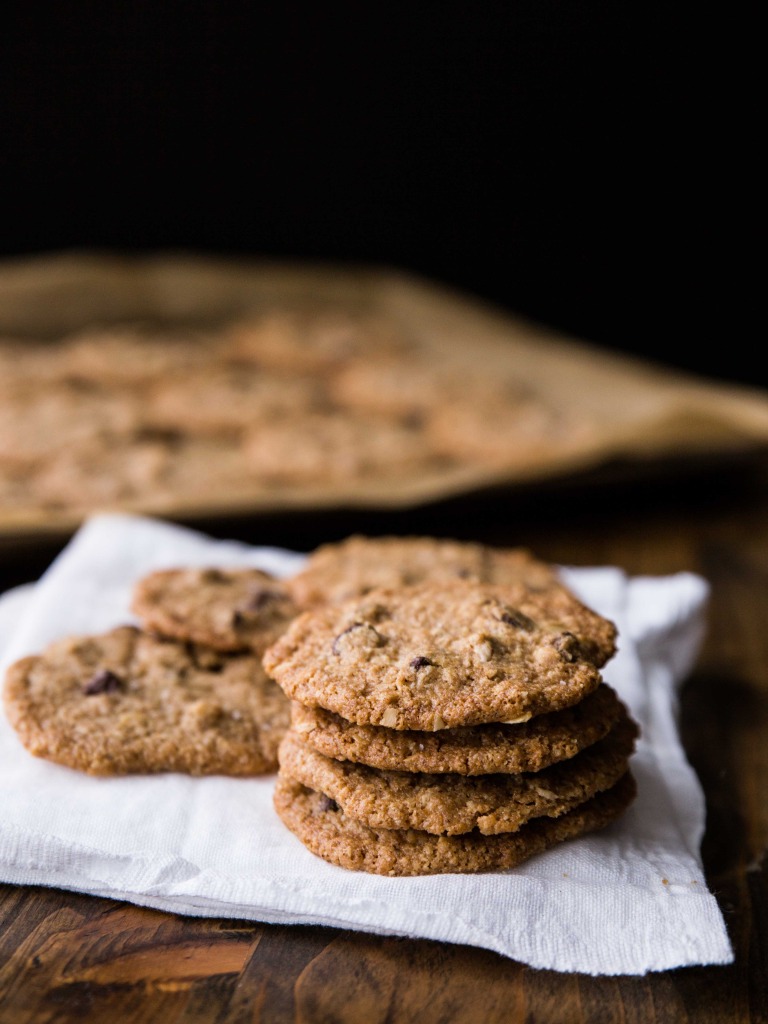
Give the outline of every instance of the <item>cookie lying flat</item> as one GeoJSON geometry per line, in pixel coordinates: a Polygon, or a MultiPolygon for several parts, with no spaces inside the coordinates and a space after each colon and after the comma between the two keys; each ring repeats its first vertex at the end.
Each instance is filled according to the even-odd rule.
{"type": "Polygon", "coordinates": [[[471,775],[505,772],[536,772],[556,762],[570,758],[605,736],[625,710],[612,688],[604,684],[574,707],[536,717],[516,725],[484,725],[431,732],[389,729],[378,726],[359,726],[321,708],[312,708],[292,702],[291,727],[309,746],[328,757],[355,762],[384,770],[471,775]]]}
{"type": "Polygon", "coordinates": [[[248,475],[261,481],[284,485],[315,484],[354,480],[386,479],[393,482],[443,471],[451,465],[448,458],[432,449],[418,426],[379,417],[344,414],[336,409],[307,415],[299,419],[276,419],[256,425],[244,433],[242,447],[248,475]]]}
{"type": "Polygon", "coordinates": [[[7,716],[25,747],[34,755],[93,774],[110,775],[175,771],[198,775],[218,774],[248,776],[276,770],[277,750],[289,722],[289,704],[280,689],[265,674],[256,655],[226,655],[201,646],[163,641],[127,625],[98,636],[68,638],[52,644],[42,655],[23,658],[7,670],[3,695],[7,716]]]}
{"type": "Polygon", "coordinates": [[[371,537],[355,534],[341,541],[322,545],[311,552],[304,568],[287,581],[300,608],[308,608],[331,602],[336,603],[360,596],[375,588],[411,585],[431,580],[448,582],[459,579],[501,583],[523,580],[535,587],[548,587],[557,577],[555,569],[522,548],[493,548],[482,543],[423,536],[387,536],[371,537]]]}
{"type": "Polygon", "coordinates": [[[637,728],[627,716],[605,738],[571,759],[533,774],[494,774],[475,776],[385,771],[320,755],[289,730],[278,751],[281,773],[333,799],[347,816],[374,828],[416,829],[439,835],[459,835],[476,829],[486,835],[516,831],[530,819],[542,816],[557,817],[617,782],[628,768],[628,759],[634,749],[637,728]]]}
{"type": "Polygon", "coordinates": [[[560,579],[554,566],[537,558],[525,548],[496,548],[480,543],[421,536],[399,537],[395,536],[371,537],[353,535],[340,542],[323,545],[311,553],[304,568],[286,582],[300,608],[309,610],[330,603],[338,604],[380,588],[397,588],[429,582],[453,583],[458,580],[510,585],[549,595],[553,604],[564,611],[570,605],[580,605],[579,616],[584,629],[584,655],[598,667],[606,663],[616,651],[616,627],[613,623],[580,604],[560,579]]]}
{"type": "Polygon", "coordinates": [[[379,358],[383,352],[392,358],[407,357],[413,343],[401,326],[381,316],[365,314],[340,307],[334,309],[275,309],[265,313],[245,314],[236,318],[224,331],[222,356],[239,368],[251,363],[260,369],[267,368],[281,370],[291,375],[310,374],[321,376],[339,366],[346,366],[355,356],[366,363],[374,352],[379,358]]]}
{"type": "Polygon", "coordinates": [[[560,843],[606,827],[623,813],[636,797],[635,777],[628,771],[614,787],[594,797],[558,818],[536,818],[516,832],[485,836],[477,831],[458,836],[437,836],[413,829],[395,830],[368,827],[346,816],[330,798],[286,777],[279,777],[274,791],[274,802],[277,813],[286,826],[312,853],[340,867],[388,876],[408,876],[444,873],[467,873],[508,870],[560,843]]]}
{"type": "Polygon", "coordinates": [[[564,589],[532,591],[523,584],[498,585],[456,581],[449,584],[431,582],[405,588],[376,590],[359,599],[302,613],[264,654],[264,666],[289,697],[303,704],[327,709],[356,724],[431,731],[491,722],[512,723],[577,704],[600,685],[601,675],[590,657],[597,625],[604,621],[564,589]]]}
{"type": "Polygon", "coordinates": [[[269,423],[282,417],[293,419],[310,415],[314,406],[322,397],[318,383],[310,377],[274,373],[241,366],[209,365],[196,371],[185,373],[181,388],[177,376],[162,376],[145,397],[144,414],[148,427],[155,430],[182,431],[188,435],[229,437],[233,447],[237,447],[237,439],[246,424],[269,423]]]}
{"type": "Polygon", "coordinates": [[[132,609],[146,628],[163,636],[196,642],[224,651],[253,650],[260,654],[281,635],[298,612],[282,581],[263,571],[253,568],[211,568],[189,569],[178,568],[155,571],[142,578],[134,588],[132,609]]]}

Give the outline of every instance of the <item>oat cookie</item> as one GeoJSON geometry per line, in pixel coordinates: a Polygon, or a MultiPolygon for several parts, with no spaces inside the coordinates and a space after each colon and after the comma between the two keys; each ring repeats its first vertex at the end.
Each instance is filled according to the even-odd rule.
{"type": "Polygon", "coordinates": [[[388,876],[410,876],[443,873],[469,873],[508,870],[560,843],[606,827],[623,813],[636,796],[636,782],[628,770],[616,785],[556,819],[542,817],[531,820],[516,832],[487,836],[475,831],[459,836],[438,836],[414,829],[395,830],[369,827],[348,817],[331,798],[286,777],[279,777],[275,787],[274,800],[276,811],[286,826],[312,853],[340,867],[388,876]]]}
{"type": "Polygon", "coordinates": [[[141,418],[140,411],[130,396],[96,390],[92,391],[66,386],[43,388],[30,394],[19,393],[13,396],[0,396],[0,472],[7,466],[31,470],[72,449],[78,450],[98,439],[112,439],[124,437],[136,428],[141,418]]]}
{"type": "Polygon", "coordinates": [[[183,380],[187,374],[210,361],[209,348],[214,336],[203,332],[164,325],[135,322],[129,323],[92,326],[64,337],[56,344],[48,344],[49,357],[59,360],[59,374],[62,379],[111,388],[134,387],[173,377],[183,380]]]}
{"type": "Polygon", "coordinates": [[[536,717],[516,725],[483,725],[432,732],[390,729],[378,726],[359,726],[321,708],[311,708],[293,701],[291,712],[292,729],[310,746],[321,754],[386,770],[473,775],[501,772],[537,772],[551,764],[571,758],[581,750],[603,738],[626,711],[612,688],[603,682],[597,690],[573,707],[536,717]]]}
{"type": "Polygon", "coordinates": [[[355,534],[341,541],[322,545],[311,552],[303,569],[286,582],[299,606],[308,610],[327,603],[337,603],[364,595],[377,588],[410,586],[431,581],[449,583],[458,579],[485,583],[523,585],[532,591],[549,594],[552,601],[562,608],[579,605],[579,616],[588,621],[583,640],[586,655],[599,668],[615,654],[617,630],[614,623],[597,614],[577,600],[561,579],[557,567],[537,557],[525,547],[496,547],[478,542],[426,536],[368,536],[355,534]]]}
{"type": "Polygon", "coordinates": [[[260,654],[283,633],[298,611],[282,581],[268,573],[255,568],[207,568],[173,568],[155,571],[140,579],[133,590],[132,610],[141,620],[145,628],[162,636],[191,641],[225,651],[252,650],[260,654]]]}
{"type": "Polygon", "coordinates": [[[125,625],[98,636],[74,637],[55,642],[40,655],[23,658],[7,669],[3,696],[7,716],[25,747],[34,755],[99,776],[175,771],[198,775],[219,774],[245,776],[275,771],[277,749],[288,725],[289,705],[281,691],[263,672],[256,654],[227,655],[202,646],[161,640],[125,625]]]}
{"type": "Polygon", "coordinates": [[[164,440],[169,455],[161,479],[144,495],[143,508],[159,515],[172,515],[181,503],[187,511],[204,510],[212,495],[226,495],[230,512],[237,509],[248,510],[253,492],[253,481],[244,470],[242,455],[238,446],[225,436],[189,434],[182,436],[149,430],[146,435],[164,440]]]}
{"type": "Polygon", "coordinates": [[[276,309],[261,313],[244,313],[230,324],[223,333],[222,355],[238,367],[251,363],[257,367],[306,374],[323,375],[346,365],[349,360],[357,357],[365,363],[372,353],[386,352],[392,356],[408,356],[412,343],[400,326],[382,316],[362,315],[343,307],[320,309],[276,309]]]}
{"type": "Polygon", "coordinates": [[[209,365],[193,373],[188,373],[180,380],[177,375],[162,379],[147,395],[145,415],[148,425],[159,430],[175,430],[184,435],[214,436],[221,435],[236,439],[242,430],[269,425],[275,420],[286,419],[293,422],[308,415],[323,398],[318,382],[311,378],[258,371],[254,368],[233,367],[209,365]]]}
{"type": "Polygon", "coordinates": [[[432,731],[491,722],[514,723],[577,704],[600,685],[601,676],[591,657],[596,646],[594,624],[604,622],[564,588],[537,592],[522,584],[498,585],[456,580],[450,584],[430,582],[405,588],[373,590],[362,598],[306,612],[297,617],[264,657],[264,667],[291,699],[313,707],[323,707],[356,724],[432,731]]]}
{"type": "Polygon", "coordinates": [[[546,588],[558,581],[556,569],[523,548],[496,548],[476,542],[426,536],[368,536],[355,534],[343,540],[322,545],[309,554],[305,567],[289,581],[297,603],[305,608],[361,596],[373,588],[411,585],[429,580],[446,581],[468,579],[484,582],[504,583],[525,580],[531,587],[546,588]]]}
{"type": "Polygon", "coordinates": [[[492,395],[474,402],[467,400],[452,405],[444,403],[433,408],[425,423],[425,432],[437,450],[460,460],[499,467],[521,468],[529,464],[535,466],[537,462],[566,447],[570,441],[583,442],[584,424],[572,416],[567,418],[535,393],[512,396],[492,395]]]}
{"type": "Polygon", "coordinates": [[[496,388],[488,375],[475,377],[467,360],[456,360],[443,351],[437,360],[432,350],[411,351],[407,359],[380,352],[372,356],[348,360],[336,370],[329,382],[330,394],[341,409],[352,411],[374,412],[389,416],[427,422],[432,412],[443,406],[463,408],[464,404],[488,401],[489,387],[495,395],[496,388]]]}
{"type": "Polygon", "coordinates": [[[275,419],[257,424],[245,432],[242,443],[244,457],[250,477],[265,481],[295,485],[303,483],[345,482],[354,479],[408,478],[416,474],[445,468],[449,461],[448,457],[435,451],[425,439],[419,428],[383,417],[343,415],[336,411],[310,413],[300,418],[275,419]]]}
{"type": "Polygon", "coordinates": [[[122,510],[144,503],[154,491],[161,487],[170,467],[173,457],[164,443],[119,435],[83,439],[79,444],[69,447],[38,467],[35,478],[35,489],[41,504],[48,509],[75,509],[85,514],[98,510],[115,509],[122,510]],[[119,472],[112,471],[117,463],[120,468],[119,472]]]}
{"type": "Polygon", "coordinates": [[[296,781],[333,799],[347,816],[374,828],[403,829],[413,828],[439,835],[459,835],[476,829],[486,835],[517,831],[526,821],[539,816],[558,817],[597,793],[611,787],[626,772],[637,732],[634,722],[626,716],[607,736],[575,757],[533,774],[491,774],[474,776],[387,771],[328,758],[309,747],[296,732],[289,730],[278,751],[280,771],[296,781]]]}

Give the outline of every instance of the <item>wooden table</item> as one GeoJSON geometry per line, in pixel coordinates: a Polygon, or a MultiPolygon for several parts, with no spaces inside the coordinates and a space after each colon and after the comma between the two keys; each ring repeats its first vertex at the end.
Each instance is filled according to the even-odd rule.
{"type": "MultiPolygon", "coordinates": [[[[591,977],[534,970],[488,951],[419,940],[381,937],[317,927],[269,926],[239,921],[187,919],[122,903],[49,889],[0,885],[0,1023],[9,1024],[80,1021],[159,1022],[393,1022],[586,1022],[597,1024],[691,1021],[697,1024],[768,1021],[768,798],[768,458],[762,456],[627,472],[615,471],[524,491],[483,495],[404,513],[353,513],[198,524],[216,534],[304,550],[351,532],[425,532],[528,546],[542,557],[570,565],[615,564],[632,574],[666,574],[691,569],[712,583],[710,623],[702,658],[682,693],[681,736],[707,796],[708,820],[702,853],[708,882],[722,909],[736,951],[733,966],[695,967],[638,977],[591,977]]],[[[0,583],[4,587],[37,577],[61,542],[52,540],[1,551],[0,583]]]]}

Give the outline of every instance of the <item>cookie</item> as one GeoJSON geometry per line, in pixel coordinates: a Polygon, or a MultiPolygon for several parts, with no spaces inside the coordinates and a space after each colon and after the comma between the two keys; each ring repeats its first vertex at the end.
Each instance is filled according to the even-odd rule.
{"type": "Polygon", "coordinates": [[[173,568],[155,571],[140,579],[134,588],[132,599],[132,611],[138,616],[145,628],[162,636],[191,641],[225,651],[252,650],[260,654],[283,633],[297,612],[290,595],[280,580],[268,573],[255,568],[210,568],[173,568]]]}
{"type": "Polygon", "coordinates": [[[62,379],[109,388],[132,388],[175,377],[177,381],[186,379],[186,375],[210,361],[209,347],[214,339],[212,334],[175,326],[135,322],[92,326],[64,337],[55,345],[49,344],[50,356],[60,360],[59,372],[62,379]]]}
{"type": "Polygon", "coordinates": [[[41,655],[25,657],[7,670],[3,696],[7,716],[23,744],[33,755],[96,775],[167,772],[246,776],[275,771],[277,764],[277,749],[288,725],[289,705],[279,688],[264,673],[255,654],[227,655],[202,646],[157,639],[129,625],[95,636],[74,637],[55,642],[41,655]]]}
{"type": "Polygon", "coordinates": [[[329,382],[329,394],[342,409],[353,411],[372,411],[419,421],[435,449],[465,465],[525,473],[565,452],[575,452],[594,436],[593,423],[573,410],[566,411],[522,366],[495,365],[492,373],[482,362],[472,358],[463,346],[459,352],[443,344],[439,361],[428,349],[413,353],[408,360],[382,357],[352,360],[337,371],[329,382]]]}
{"type": "MultiPolygon", "coordinates": [[[[340,408],[353,412],[376,413],[402,419],[426,421],[433,410],[445,406],[463,406],[466,401],[477,402],[487,400],[487,389],[479,393],[466,359],[458,362],[443,350],[438,360],[433,351],[423,349],[411,352],[408,358],[393,358],[386,353],[350,360],[338,367],[329,382],[329,392],[340,408]],[[466,396],[469,388],[472,398],[466,396]]],[[[493,388],[490,376],[486,375],[486,383],[493,388]]]]}
{"type": "MultiPolygon", "coordinates": [[[[331,602],[336,603],[363,595],[376,588],[409,586],[432,580],[450,582],[460,579],[499,584],[524,584],[532,590],[562,593],[566,588],[555,566],[540,559],[524,547],[496,547],[477,542],[426,536],[386,536],[372,537],[355,534],[341,541],[322,545],[311,552],[304,568],[287,582],[299,607],[309,609],[331,602]]],[[[581,614],[591,615],[590,631],[595,638],[590,643],[589,658],[599,667],[612,657],[616,648],[616,629],[613,623],[583,607],[581,614]]]]}
{"type": "Polygon", "coordinates": [[[78,450],[95,440],[127,437],[140,421],[140,411],[131,396],[62,385],[27,394],[22,393],[0,400],[0,470],[7,466],[21,466],[31,469],[73,449],[78,450]]]}
{"type": "Polygon", "coordinates": [[[274,804],[278,815],[286,826],[311,852],[335,865],[348,869],[390,876],[411,876],[444,873],[471,873],[509,870],[554,846],[608,826],[629,807],[636,795],[636,782],[628,770],[614,787],[595,796],[558,818],[539,817],[530,821],[515,832],[486,836],[476,831],[457,836],[437,836],[420,830],[371,828],[347,816],[331,798],[287,777],[278,777],[274,793],[274,804]]]}
{"type": "Polygon", "coordinates": [[[528,465],[533,467],[577,441],[583,444],[586,425],[572,416],[568,417],[532,393],[510,397],[494,396],[478,401],[436,405],[425,420],[425,433],[437,450],[460,461],[501,468],[522,469],[528,465]]]}
{"type": "Polygon", "coordinates": [[[224,333],[222,357],[238,366],[252,364],[258,367],[297,373],[320,375],[344,366],[355,355],[365,361],[372,352],[407,355],[412,343],[404,331],[386,317],[357,314],[348,309],[339,307],[332,309],[277,309],[260,313],[244,314],[231,323],[224,333]]]}
{"type": "Polygon", "coordinates": [[[439,835],[457,835],[476,830],[486,835],[517,831],[529,819],[542,816],[557,817],[617,782],[627,769],[637,732],[634,722],[625,716],[606,737],[572,759],[531,774],[489,774],[476,776],[416,773],[378,769],[325,757],[310,747],[290,728],[278,751],[280,772],[311,789],[322,792],[337,803],[345,815],[373,828],[416,829],[439,835]]]}
{"type": "Polygon", "coordinates": [[[412,585],[430,580],[451,582],[456,579],[468,579],[483,582],[505,583],[523,580],[533,587],[546,589],[558,580],[556,569],[534,556],[525,548],[496,548],[476,542],[426,536],[369,536],[354,534],[341,541],[321,545],[309,554],[305,567],[288,581],[297,603],[305,609],[331,602],[336,603],[363,595],[374,588],[412,585]]]}
{"type": "Polygon", "coordinates": [[[362,598],[301,613],[263,657],[265,669],[291,699],[310,706],[325,708],[356,724],[431,731],[495,722],[512,724],[577,704],[600,686],[601,677],[592,655],[599,646],[595,623],[609,636],[609,623],[584,606],[565,587],[537,592],[522,584],[497,585],[454,580],[451,584],[430,582],[405,588],[373,590],[362,598]]]}
{"type": "Polygon", "coordinates": [[[42,505],[47,508],[77,510],[84,514],[95,510],[122,509],[139,506],[155,489],[160,488],[174,458],[162,442],[127,436],[87,438],[59,453],[38,468],[35,478],[35,490],[42,505]],[[120,466],[119,472],[114,472],[115,464],[120,466]]]}
{"type": "Polygon", "coordinates": [[[329,757],[358,763],[385,770],[473,775],[501,772],[537,772],[551,764],[568,759],[605,736],[625,710],[612,688],[603,682],[597,690],[573,707],[536,717],[516,725],[482,725],[431,732],[388,729],[380,726],[359,726],[321,708],[312,708],[293,702],[291,712],[291,729],[316,751],[329,757]]]}
{"type": "Polygon", "coordinates": [[[174,430],[187,435],[222,435],[236,438],[240,432],[253,427],[268,426],[275,420],[285,419],[294,422],[307,416],[323,398],[318,382],[311,378],[284,374],[266,373],[253,367],[233,367],[209,365],[193,373],[187,373],[181,382],[174,375],[160,380],[148,393],[144,415],[149,426],[161,430],[174,430]]]}
{"type": "Polygon", "coordinates": [[[342,414],[334,411],[310,413],[299,418],[276,419],[256,425],[243,436],[243,452],[250,475],[260,480],[292,485],[304,483],[347,482],[352,479],[412,477],[420,472],[433,472],[449,464],[448,456],[437,454],[425,440],[419,427],[401,423],[382,417],[342,414]]]}
{"type": "Polygon", "coordinates": [[[145,495],[144,507],[157,514],[172,516],[174,509],[183,508],[187,514],[203,513],[218,496],[226,495],[228,515],[236,511],[247,512],[252,509],[254,482],[247,471],[240,448],[227,437],[213,433],[209,435],[184,432],[179,436],[169,435],[167,441],[170,458],[160,483],[145,495]]]}

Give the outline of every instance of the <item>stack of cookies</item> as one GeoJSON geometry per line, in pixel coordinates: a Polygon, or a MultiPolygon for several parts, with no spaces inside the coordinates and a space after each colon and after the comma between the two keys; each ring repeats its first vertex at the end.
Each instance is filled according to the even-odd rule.
{"type": "Polygon", "coordinates": [[[35,755],[97,776],[173,771],[196,775],[249,776],[275,772],[278,746],[289,723],[289,702],[281,690],[266,674],[260,660],[265,648],[280,635],[297,610],[282,582],[257,569],[164,569],[142,578],[134,589],[133,608],[142,626],[122,625],[103,634],[68,638],[53,643],[41,654],[20,659],[7,670],[3,695],[7,715],[25,747],[35,755]]]}
{"type": "Polygon", "coordinates": [[[425,538],[354,538],[318,549],[289,585],[302,611],[263,656],[264,667],[292,701],[291,725],[279,748],[275,807],[284,824],[314,853],[336,865],[390,876],[509,869],[550,846],[605,826],[621,814],[635,797],[635,783],[628,766],[639,730],[599,672],[616,650],[616,626],[584,605],[559,579],[555,569],[523,551],[425,538]]]}

